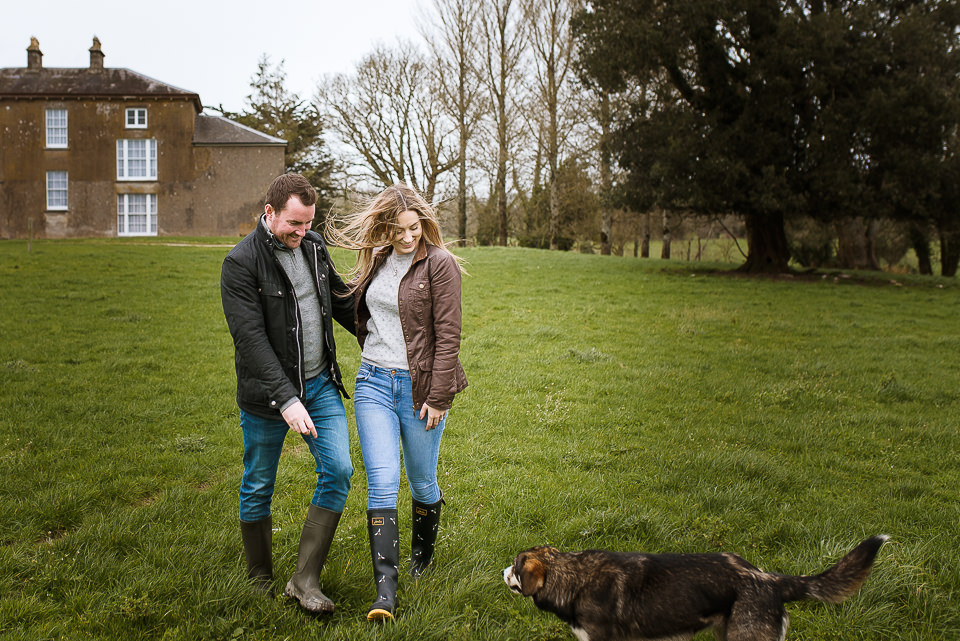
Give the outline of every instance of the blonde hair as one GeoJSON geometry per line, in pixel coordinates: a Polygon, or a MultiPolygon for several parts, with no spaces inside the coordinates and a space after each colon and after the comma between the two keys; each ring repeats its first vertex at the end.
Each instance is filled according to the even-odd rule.
{"type": "Polygon", "coordinates": [[[385,189],[375,196],[364,201],[360,210],[340,218],[328,216],[325,222],[325,235],[333,245],[359,252],[356,264],[346,273],[351,291],[368,279],[373,268],[375,254],[377,249],[390,245],[400,227],[398,221],[399,215],[408,210],[416,213],[421,224],[422,234],[420,241],[436,246],[454,257],[463,273],[462,259],[448,250],[444,243],[436,210],[419,192],[402,183],[397,183],[385,189]]]}

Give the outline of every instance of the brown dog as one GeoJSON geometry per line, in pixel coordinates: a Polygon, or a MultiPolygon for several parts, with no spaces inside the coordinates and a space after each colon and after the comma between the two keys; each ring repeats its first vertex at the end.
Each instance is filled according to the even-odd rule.
{"type": "Polygon", "coordinates": [[[857,591],[867,579],[878,550],[889,537],[882,535],[868,538],[823,573],[813,576],[791,576],[763,572],[735,554],[656,554],[622,553],[597,550],[565,553],[544,545],[520,553],[512,565],[503,571],[503,579],[513,592],[532,597],[537,608],[554,613],[569,626],[579,641],[616,640],[642,640],[685,641],[710,626],[719,641],[783,641],[790,620],[783,603],[807,599],[840,603],[857,591]]]}

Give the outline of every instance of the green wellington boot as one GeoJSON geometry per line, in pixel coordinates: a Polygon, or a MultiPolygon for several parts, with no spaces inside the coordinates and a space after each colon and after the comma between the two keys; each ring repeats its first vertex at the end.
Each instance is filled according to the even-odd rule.
{"type": "Polygon", "coordinates": [[[319,577],[341,516],[340,513],[317,507],[311,504],[301,535],[298,551],[297,569],[288,582],[285,588],[285,594],[292,599],[296,600],[304,610],[312,614],[321,614],[334,612],[335,604],[321,592],[319,585],[319,577]]]}
{"type": "Polygon", "coordinates": [[[246,559],[248,577],[256,590],[266,595],[270,595],[272,587],[272,517],[269,516],[258,521],[252,522],[240,521],[243,546],[246,559]]]}

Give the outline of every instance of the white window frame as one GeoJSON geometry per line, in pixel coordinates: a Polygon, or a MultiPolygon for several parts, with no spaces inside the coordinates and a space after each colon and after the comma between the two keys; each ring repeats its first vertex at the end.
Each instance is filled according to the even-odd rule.
{"type": "Polygon", "coordinates": [[[127,108],[125,111],[125,127],[128,129],[146,129],[148,125],[147,122],[147,109],[144,107],[140,107],[136,108],[127,108]],[[133,122],[131,122],[131,115],[133,118],[133,122]]]}
{"type": "Polygon", "coordinates": [[[64,211],[68,210],[68,188],[69,180],[67,171],[46,171],[46,189],[47,211],[64,211]]]}
{"type": "Polygon", "coordinates": [[[157,194],[136,194],[124,193],[117,195],[118,236],[157,236],[157,194]]]}
{"type": "Polygon", "coordinates": [[[45,114],[46,148],[58,149],[67,148],[69,143],[68,116],[67,108],[47,108],[45,114]]]}
{"type": "Polygon", "coordinates": [[[157,181],[157,139],[117,139],[117,181],[157,181]],[[143,154],[131,155],[138,151],[139,143],[144,143],[143,154]]]}

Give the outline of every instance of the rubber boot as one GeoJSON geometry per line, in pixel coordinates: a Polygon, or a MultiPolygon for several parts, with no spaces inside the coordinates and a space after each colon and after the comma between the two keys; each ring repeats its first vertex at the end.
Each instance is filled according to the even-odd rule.
{"type": "Polygon", "coordinates": [[[367,616],[367,621],[382,621],[394,619],[399,569],[399,534],[397,509],[375,509],[367,511],[368,530],[375,582],[377,590],[377,598],[371,606],[367,616]]]}
{"type": "Polygon", "coordinates": [[[335,604],[322,593],[319,587],[319,576],[328,554],[341,514],[310,504],[301,535],[298,550],[297,569],[286,585],[285,594],[292,599],[296,600],[303,609],[312,614],[321,614],[334,612],[335,604]]]}
{"type": "Polygon", "coordinates": [[[411,542],[410,575],[414,578],[418,578],[426,571],[433,561],[435,545],[437,538],[441,507],[444,502],[442,496],[440,500],[432,504],[422,503],[414,499],[412,503],[412,527],[411,542]]]}
{"type": "Polygon", "coordinates": [[[242,538],[247,567],[247,575],[257,592],[269,595],[272,589],[272,516],[253,522],[240,521],[242,538]]]}

